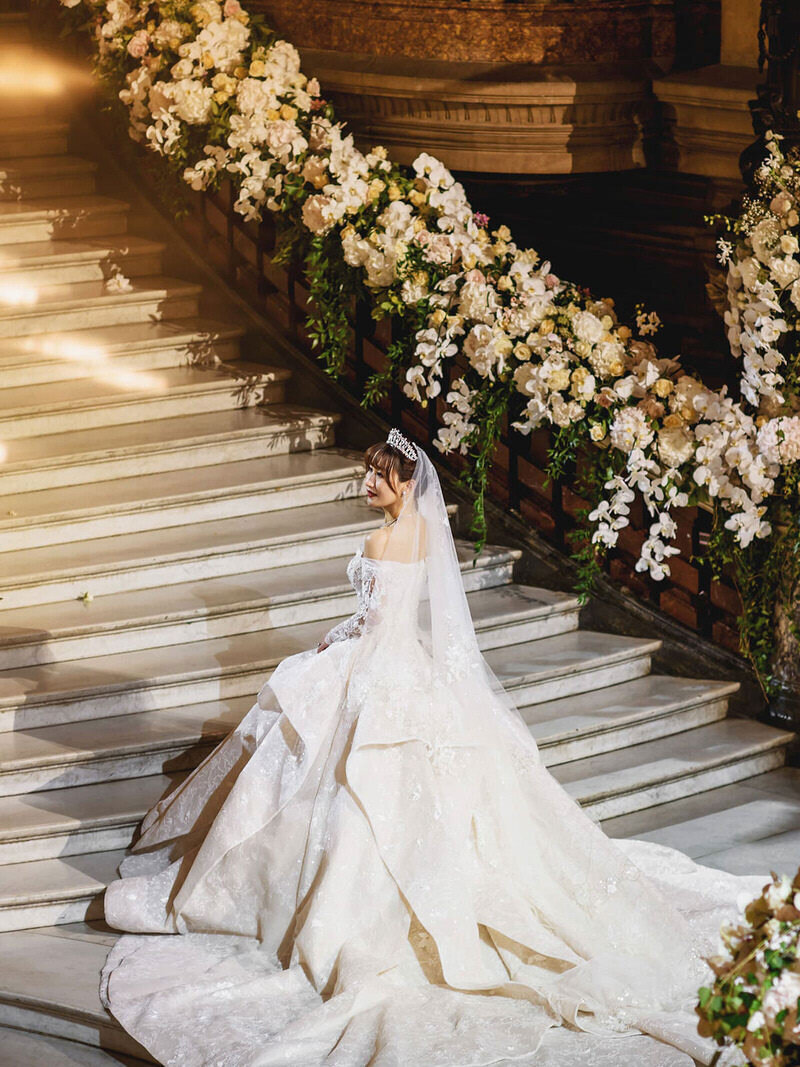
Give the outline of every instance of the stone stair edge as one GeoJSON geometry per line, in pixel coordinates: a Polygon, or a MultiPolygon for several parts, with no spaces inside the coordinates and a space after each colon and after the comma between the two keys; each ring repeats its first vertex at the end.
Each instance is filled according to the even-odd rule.
{"type": "MultiPolygon", "coordinates": [[[[194,488],[178,494],[149,497],[146,504],[141,499],[133,498],[128,502],[116,502],[112,504],[87,506],[77,499],[73,509],[33,515],[18,514],[12,517],[0,516],[0,532],[19,528],[59,523],[66,520],[79,521],[83,518],[104,516],[111,506],[116,512],[136,509],[159,510],[171,504],[182,506],[191,501],[209,499],[217,496],[224,497],[259,491],[277,491],[289,487],[282,482],[278,484],[274,479],[266,482],[236,482],[232,485],[211,489],[194,488]]],[[[364,467],[359,458],[348,462],[344,457],[340,469],[294,475],[290,480],[291,484],[304,485],[343,480],[350,477],[356,470],[360,474],[364,467]]],[[[140,475],[121,480],[133,481],[137,478],[153,477],[153,475],[140,475]]],[[[247,464],[248,460],[230,462],[226,467],[235,466],[237,462],[247,464]]],[[[262,461],[266,466],[272,458],[284,457],[268,457],[262,461]]],[[[46,493],[47,489],[34,492],[46,493]]],[[[319,448],[318,452],[327,451],[319,448]]],[[[102,481],[99,485],[108,484],[102,481]]]]}
{"type": "MultiPolygon", "coordinates": [[[[172,617],[161,610],[153,610],[151,614],[126,615],[112,623],[91,621],[84,624],[47,632],[54,640],[61,636],[70,636],[96,632],[98,627],[115,629],[119,626],[141,626],[160,622],[180,621],[193,613],[184,609],[178,609],[172,617]]],[[[306,600],[305,592],[280,594],[257,598],[244,602],[234,600],[210,607],[206,605],[201,606],[200,611],[212,614],[228,612],[241,604],[242,611],[261,605],[273,605],[293,602],[299,596],[306,600]]],[[[487,544],[477,566],[478,571],[494,568],[505,563],[512,563],[519,559],[519,550],[504,546],[487,544]]],[[[329,558],[337,561],[341,571],[341,580],[319,589],[319,599],[326,599],[344,592],[353,593],[345,575],[345,566],[353,553],[343,553],[329,558]]],[[[0,609],[0,649],[27,641],[27,635],[14,636],[2,633],[2,623],[9,617],[0,609]]],[[[565,593],[557,594],[555,603],[558,607],[571,610],[577,606],[577,595],[565,593]]],[[[294,573],[313,572],[318,566],[318,561],[313,560],[287,565],[296,569],[294,573]]],[[[51,605],[44,604],[24,609],[9,609],[29,612],[40,611],[46,614],[51,605]]],[[[258,574],[268,574],[275,570],[286,571],[286,565],[281,565],[277,568],[268,568],[258,574]]],[[[462,572],[471,568],[471,562],[466,560],[462,562],[462,572]]],[[[178,589],[179,585],[170,586],[170,595],[178,589]]],[[[517,583],[523,588],[534,590],[538,588],[517,583]]],[[[188,586],[196,585],[195,581],[184,583],[188,586]]]]}
{"type": "MultiPolygon", "coordinates": [[[[107,393],[99,393],[95,396],[55,403],[35,404],[35,393],[43,386],[31,386],[27,391],[34,401],[22,407],[12,408],[0,406],[0,425],[6,420],[16,420],[78,410],[103,409],[131,403],[145,403],[152,400],[160,401],[208,392],[222,392],[235,386],[240,380],[236,375],[216,367],[203,368],[178,367],[161,369],[155,373],[166,378],[182,375],[189,379],[182,383],[178,381],[169,384],[169,392],[155,392],[151,389],[126,392],[115,391],[113,386],[109,385],[107,393]]],[[[283,367],[237,361],[236,366],[244,374],[264,380],[257,383],[259,387],[263,385],[285,383],[291,378],[291,371],[283,367]]]]}
{"type": "MultiPolygon", "coordinates": [[[[190,447],[205,443],[213,443],[216,437],[239,437],[242,431],[230,430],[219,434],[205,434],[195,437],[166,440],[157,440],[152,448],[140,445],[117,448],[61,453],[51,457],[48,466],[55,467],[89,461],[95,457],[105,459],[116,454],[123,456],[139,454],[143,451],[170,452],[182,447],[190,447]]],[[[313,425],[333,425],[341,422],[342,414],[334,412],[324,412],[314,409],[303,409],[296,405],[274,405],[266,416],[262,428],[267,428],[273,434],[295,430],[301,425],[306,428],[313,425]],[[283,408],[290,408],[284,415],[283,408]],[[271,416],[272,422],[266,422],[271,416]]],[[[4,464],[0,473],[18,470],[22,471],[33,466],[40,467],[47,462],[41,456],[4,464]]],[[[54,435],[57,440],[64,441],[69,448],[69,433],[54,435]]],[[[150,425],[171,421],[175,419],[151,420],[150,425]]]]}

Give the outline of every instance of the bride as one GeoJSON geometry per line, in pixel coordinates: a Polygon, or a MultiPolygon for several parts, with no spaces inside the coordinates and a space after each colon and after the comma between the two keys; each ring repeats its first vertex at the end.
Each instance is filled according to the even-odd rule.
{"type": "Polygon", "coordinates": [[[543,765],[529,730],[478,650],[439,480],[427,454],[393,429],[386,441],[367,449],[365,488],[369,505],[386,516],[347,565],[359,601],[355,615],[331,629],[318,646],[280,662],[242,722],[194,772],[145,816],[140,837],[105,897],[106,921],[129,934],[115,943],[102,974],[102,999],[117,1019],[160,1063],[190,1067],[474,1067],[495,1064],[577,1067],[677,1067],[710,1062],[716,1048],[697,1035],[692,1003],[709,973],[702,957],[717,950],[719,925],[762,888],[763,877],[733,877],[695,864],[680,852],[640,841],[611,841],[563,790],[543,765]]]}

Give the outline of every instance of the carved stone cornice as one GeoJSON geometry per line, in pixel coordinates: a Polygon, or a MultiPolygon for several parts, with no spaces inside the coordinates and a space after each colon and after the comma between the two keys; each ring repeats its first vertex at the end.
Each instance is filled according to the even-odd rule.
{"type": "Polygon", "coordinates": [[[304,69],[316,71],[324,96],[332,98],[339,117],[347,121],[361,146],[384,144],[398,162],[409,163],[423,150],[439,156],[451,169],[487,173],[550,174],[629,169],[642,164],[641,130],[650,106],[649,76],[635,65],[545,68],[524,64],[489,64],[367,56],[301,48],[304,69]]]}

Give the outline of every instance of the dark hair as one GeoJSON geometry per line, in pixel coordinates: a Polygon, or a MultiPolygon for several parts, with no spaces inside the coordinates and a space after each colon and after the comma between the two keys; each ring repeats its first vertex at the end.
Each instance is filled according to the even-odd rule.
{"type": "Polygon", "coordinates": [[[389,485],[395,489],[399,481],[408,481],[413,475],[416,465],[416,460],[412,460],[396,448],[385,441],[369,446],[364,453],[365,468],[372,466],[383,474],[389,485]]]}

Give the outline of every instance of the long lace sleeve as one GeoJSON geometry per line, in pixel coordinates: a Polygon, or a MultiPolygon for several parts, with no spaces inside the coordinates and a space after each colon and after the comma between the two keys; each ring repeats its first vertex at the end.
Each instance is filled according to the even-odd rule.
{"type": "Polygon", "coordinates": [[[370,602],[370,597],[374,581],[374,574],[365,573],[363,565],[363,558],[360,552],[350,561],[347,572],[357,596],[357,607],[354,613],[329,630],[322,639],[323,644],[328,645],[351,638],[360,636],[366,623],[370,602]]]}

